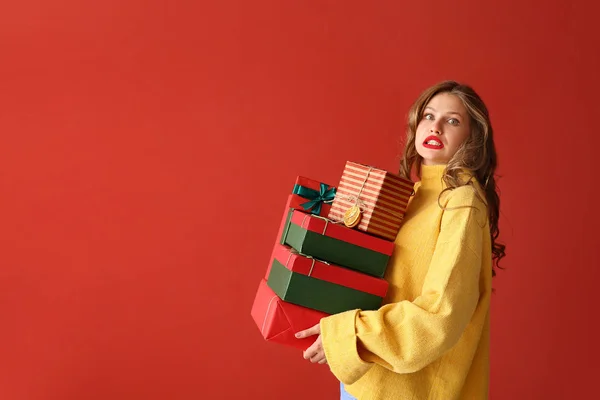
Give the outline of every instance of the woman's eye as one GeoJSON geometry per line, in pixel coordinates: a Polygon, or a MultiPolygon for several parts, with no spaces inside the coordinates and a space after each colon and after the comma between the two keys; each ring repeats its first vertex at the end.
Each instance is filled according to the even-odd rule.
{"type": "Polygon", "coordinates": [[[455,125],[455,126],[459,124],[459,121],[457,119],[453,118],[449,119],[448,121],[451,125],[455,125]]]}
{"type": "Polygon", "coordinates": [[[424,117],[424,119],[429,120],[433,120],[433,115],[428,113],[429,114],[425,114],[424,117]]]}

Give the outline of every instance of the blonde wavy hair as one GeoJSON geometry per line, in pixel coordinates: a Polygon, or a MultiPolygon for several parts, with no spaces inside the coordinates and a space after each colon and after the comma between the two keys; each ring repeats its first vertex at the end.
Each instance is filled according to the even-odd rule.
{"type": "MultiPolygon", "coordinates": [[[[497,156],[493,138],[493,130],[487,108],[480,96],[470,86],[454,81],[443,81],[425,90],[413,104],[408,115],[406,141],[400,167],[400,175],[409,179],[413,170],[420,179],[421,173],[421,165],[423,160],[416,150],[415,141],[417,127],[423,116],[425,107],[434,96],[441,93],[448,93],[457,97],[461,100],[469,114],[471,124],[471,131],[469,136],[446,166],[443,177],[446,187],[440,196],[446,191],[455,189],[460,186],[469,185],[473,186],[472,178],[475,178],[483,190],[485,199],[481,199],[487,206],[492,246],[492,273],[495,277],[495,267],[500,268],[499,262],[505,255],[505,245],[498,243],[499,230],[498,226],[500,203],[495,177],[495,172],[497,165],[497,156]],[[469,179],[464,179],[465,173],[469,179]]],[[[476,190],[477,195],[481,198],[481,194],[476,190]]]]}

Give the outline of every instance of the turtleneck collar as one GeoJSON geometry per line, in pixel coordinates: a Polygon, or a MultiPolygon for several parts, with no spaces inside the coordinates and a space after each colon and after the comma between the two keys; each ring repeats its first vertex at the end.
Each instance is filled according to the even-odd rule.
{"type": "Polygon", "coordinates": [[[429,165],[421,164],[421,186],[425,188],[441,188],[443,185],[442,177],[443,177],[446,166],[445,164],[437,165],[429,165]]]}

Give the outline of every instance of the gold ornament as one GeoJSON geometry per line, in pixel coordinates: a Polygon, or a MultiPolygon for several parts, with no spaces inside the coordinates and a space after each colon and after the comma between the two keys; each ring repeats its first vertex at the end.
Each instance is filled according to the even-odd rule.
{"type": "Polygon", "coordinates": [[[346,226],[350,228],[353,228],[359,224],[362,216],[361,211],[358,205],[354,205],[348,209],[344,214],[343,221],[346,226]]]}

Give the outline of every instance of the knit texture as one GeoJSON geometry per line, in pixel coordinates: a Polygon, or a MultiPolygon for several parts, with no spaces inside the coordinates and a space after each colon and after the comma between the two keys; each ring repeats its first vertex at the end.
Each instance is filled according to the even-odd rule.
{"type": "Polygon", "coordinates": [[[483,400],[488,398],[489,374],[489,313],[491,292],[492,266],[491,240],[485,203],[476,196],[475,190],[481,190],[477,182],[443,193],[438,205],[438,197],[445,186],[442,181],[445,166],[424,166],[421,179],[415,186],[415,196],[411,199],[405,218],[395,241],[396,246],[386,273],[390,286],[383,306],[377,311],[353,310],[323,318],[320,324],[324,349],[332,373],[345,385],[348,392],[360,400],[483,400]]]}

